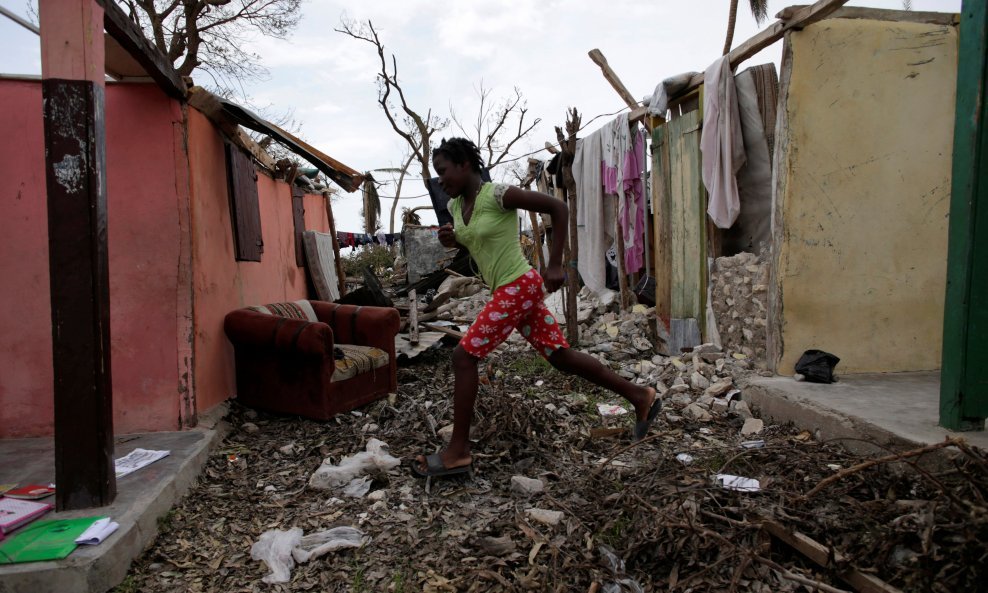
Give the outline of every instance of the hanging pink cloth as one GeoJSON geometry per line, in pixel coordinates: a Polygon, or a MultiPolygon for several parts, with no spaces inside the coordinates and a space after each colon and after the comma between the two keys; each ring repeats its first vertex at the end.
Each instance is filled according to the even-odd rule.
{"type": "Polygon", "coordinates": [[[603,179],[605,194],[617,194],[619,201],[619,220],[625,247],[625,268],[627,273],[634,273],[642,268],[644,261],[644,229],[645,205],[642,175],[644,168],[644,138],[637,126],[629,139],[631,141],[623,145],[619,144],[615,148],[623,150],[622,158],[616,159],[620,163],[610,167],[606,161],[603,164],[603,179]]]}

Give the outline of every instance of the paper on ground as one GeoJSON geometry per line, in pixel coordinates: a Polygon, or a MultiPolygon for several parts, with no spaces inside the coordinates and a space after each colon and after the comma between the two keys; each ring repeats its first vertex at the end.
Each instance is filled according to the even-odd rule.
{"type": "Polygon", "coordinates": [[[725,474],[717,474],[715,480],[722,486],[727,489],[745,492],[756,492],[760,490],[760,485],[759,480],[755,479],[725,474]]]}
{"type": "Polygon", "coordinates": [[[617,416],[627,414],[628,410],[617,404],[609,404],[597,403],[597,409],[602,416],[617,416]]]}
{"type": "Polygon", "coordinates": [[[85,545],[96,545],[101,543],[119,528],[119,523],[112,521],[108,516],[97,520],[85,531],[79,537],[75,539],[75,543],[85,545]]]}
{"type": "Polygon", "coordinates": [[[120,458],[115,461],[115,470],[116,478],[120,478],[129,474],[148,465],[169,455],[170,451],[164,450],[158,451],[148,450],[137,448],[125,456],[120,458]]]}

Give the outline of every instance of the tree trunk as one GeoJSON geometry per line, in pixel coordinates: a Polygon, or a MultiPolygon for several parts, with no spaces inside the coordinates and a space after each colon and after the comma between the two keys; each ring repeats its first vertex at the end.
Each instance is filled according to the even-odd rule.
{"type": "Polygon", "coordinates": [[[727,32],[723,53],[724,56],[730,52],[733,40],[735,29],[738,6],[738,0],[731,0],[727,32]]]}

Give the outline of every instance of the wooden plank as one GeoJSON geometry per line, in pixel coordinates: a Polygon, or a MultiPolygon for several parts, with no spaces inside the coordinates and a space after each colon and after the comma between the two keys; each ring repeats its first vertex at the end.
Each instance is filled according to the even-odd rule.
{"type": "Polygon", "coordinates": [[[260,262],[263,249],[257,185],[257,175],[252,159],[230,143],[226,143],[228,191],[231,208],[236,259],[240,261],[251,261],[260,262]]]}
{"type": "Polygon", "coordinates": [[[456,338],[461,339],[465,336],[464,332],[457,331],[444,326],[435,325],[430,323],[421,323],[422,326],[431,331],[444,333],[445,334],[456,338]]]}
{"type": "Polygon", "coordinates": [[[773,519],[767,518],[762,518],[762,527],[773,536],[796,550],[821,567],[834,569],[838,576],[861,593],[903,593],[899,589],[870,574],[863,573],[852,567],[842,570],[836,567],[848,562],[844,556],[817,542],[808,536],[798,532],[790,530],[773,519]]]}
{"type": "MultiPolygon", "coordinates": [[[[845,6],[835,11],[826,18],[833,19],[856,19],[901,22],[955,26],[960,22],[960,15],[956,13],[944,12],[913,11],[856,7],[849,7],[845,6]]],[[[808,7],[805,5],[795,5],[784,8],[776,17],[783,20],[791,20],[797,11],[808,7]]]]}
{"type": "MultiPolygon", "coordinates": [[[[729,59],[732,69],[736,69],[738,65],[767,47],[782,39],[787,31],[803,28],[828,17],[835,11],[841,8],[848,0],[820,0],[814,4],[786,13],[780,13],[780,19],[765,29],[738,46],[729,53],[729,59]],[[790,18],[782,19],[781,14],[785,14],[790,18]]],[[[678,96],[684,95],[696,89],[703,83],[704,73],[701,72],[694,76],[686,87],[678,96]]]]}
{"type": "Polygon", "coordinates": [[[417,293],[415,289],[410,290],[408,295],[409,301],[409,313],[408,317],[409,323],[409,340],[412,345],[417,345],[419,341],[418,316],[418,308],[417,293]]]}
{"type": "Polygon", "coordinates": [[[291,185],[291,193],[294,234],[295,258],[297,267],[305,267],[305,258],[303,240],[303,232],[305,231],[304,212],[304,192],[299,186],[291,185]]]}
{"type": "Polygon", "coordinates": [[[595,48],[591,50],[588,54],[592,61],[600,67],[605,78],[611,85],[618,94],[632,110],[636,109],[639,103],[631,94],[617,75],[610,67],[606,59],[600,50],[595,48]]]}
{"type": "Polygon", "coordinates": [[[193,87],[188,94],[188,103],[206,116],[215,125],[226,134],[229,140],[252,155],[262,167],[270,171],[274,171],[276,167],[276,161],[237,124],[225,116],[221,105],[215,95],[199,87],[193,87]]]}
{"type": "MultiPolygon", "coordinates": [[[[144,69],[166,94],[184,102],[187,92],[187,86],[182,78],[163,54],[145,38],[137,25],[130,19],[119,5],[112,0],[96,0],[104,9],[104,28],[144,69]]],[[[100,64],[101,72],[104,65],[100,64]]]]}
{"type": "Polygon", "coordinates": [[[325,209],[330,233],[332,237],[332,244],[334,252],[334,257],[339,285],[339,293],[341,298],[346,295],[346,277],[342,261],[341,261],[339,244],[335,224],[335,219],[332,208],[331,202],[332,192],[328,191],[323,191],[325,209]]]}
{"type": "Polygon", "coordinates": [[[965,0],[962,7],[958,69],[948,248],[947,287],[944,318],[940,404],[940,425],[953,430],[983,429],[988,410],[988,341],[984,337],[988,328],[988,160],[988,130],[985,125],[988,109],[985,93],[988,87],[988,9],[983,1],[965,0]]]}
{"type": "Polygon", "coordinates": [[[110,505],[116,496],[113,431],[107,200],[106,185],[102,10],[90,0],[54,0],[40,4],[43,104],[53,367],[56,508],[61,511],[110,505]]]}
{"type": "Polygon", "coordinates": [[[671,275],[670,182],[668,132],[667,126],[663,125],[655,128],[653,133],[652,154],[653,161],[652,174],[652,195],[654,211],[653,216],[655,233],[654,248],[655,287],[655,308],[658,322],[665,324],[665,332],[669,331],[671,284],[671,275]]]}

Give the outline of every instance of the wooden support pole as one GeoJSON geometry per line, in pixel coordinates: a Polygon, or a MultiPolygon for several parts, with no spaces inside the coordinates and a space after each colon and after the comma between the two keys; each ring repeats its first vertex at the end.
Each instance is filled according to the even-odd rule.
{"type": "Polygon", "coordinates": [[[50,290],[53,347],[56,508],[60,511],[105,506],[113,502],[116,492],[112,414],[112,386],[110,340],[110,316],[104,110],[104,62],[103,9],[93,0],[51,0],[40,3],[43,104],[48,221],[50,290]]]}
{"type": "Polygon", "coordinates": [[[625,259],[625,247],[621,222],[620,222],[618,198],[605,198],[611,201],[612,214],[615,222],[614,228],[614,232],[616,247],[617,268],[619,283],[620,305],[622,310],[630,309],[630,292],[628,286],[628,280],[625,259]]]}
{"type": "Polygon", "coordinates": [[[418,326],[419,322],[418,317],[418,306],[417,293],[415,289],[411,289],[408,294],[409,300],[409,341],[413,346],[418,344],[419,340],[419,330],[418,326]]]}
{"type": "MultiPolygon", "coordinates": [[[[581,118],[574,107],[567,115],[566,137],[560,127],[556,127],[557,139],[560,145],[564,184],[563,197],[568,206],[569,219],[568,230],[569,240],[564,251],[567,292],[565,306],[567,329],[567,340],[572,347],[579,345],[579,330],[577,316],[577,294],[579,290],[579,276],[577,268],[579,253],[577,226],[576,184],[572,169],[576,145],[576,135],[580,128],[581,118]]],[[[553,241],[566,240],[566,231],[554,221],[553,241]]]]}
{"type": "Polygon", "coordinates": [[[652,190],[654,211],[655,247],[655,306],[657,322],[665,325],[659,336],[669,331],[669,322],[671,315],[671,289],[672,261],[671,253],[672,243],[670,223],[671,208],[669,151],[666,125],[656,127],[653,137],[652,149],[653,153],[652,190]]]}

